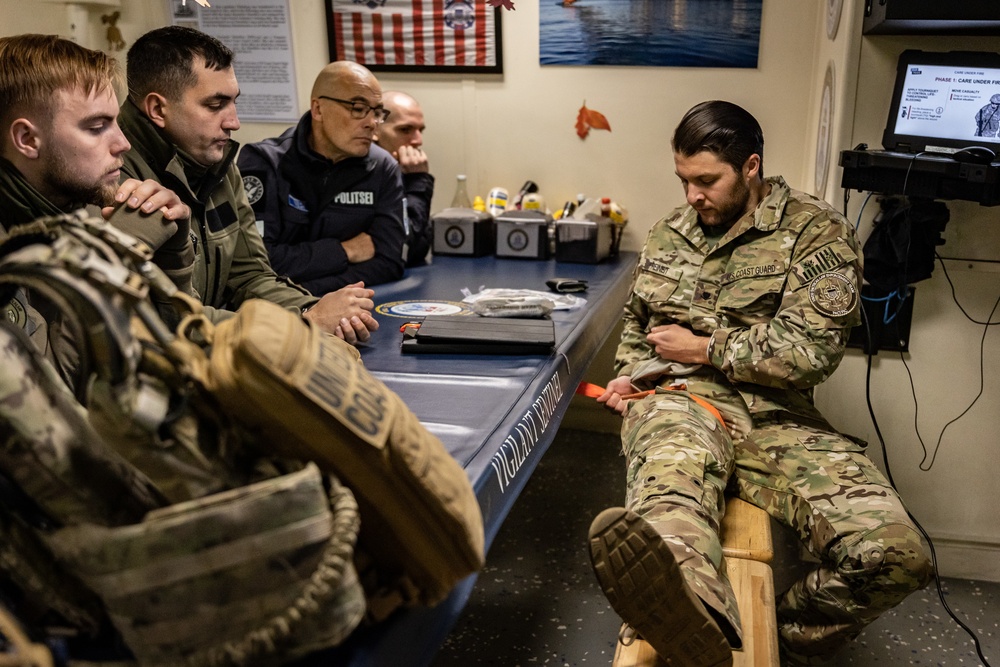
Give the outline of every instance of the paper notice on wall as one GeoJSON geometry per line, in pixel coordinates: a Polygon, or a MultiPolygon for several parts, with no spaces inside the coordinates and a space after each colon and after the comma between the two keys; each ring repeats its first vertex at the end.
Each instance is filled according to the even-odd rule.
{"type": "Polygon", "coordinates": [[[295,122],[300,117],[292,50],[288,0],[210,0],[211,7],[203,7],[192,0],[167,0],[173,24],[186,26],[200,30],[219,39],[235,53],[234,67],[241,93],[237,103],[239,116],[242,121],[295,122]]]}

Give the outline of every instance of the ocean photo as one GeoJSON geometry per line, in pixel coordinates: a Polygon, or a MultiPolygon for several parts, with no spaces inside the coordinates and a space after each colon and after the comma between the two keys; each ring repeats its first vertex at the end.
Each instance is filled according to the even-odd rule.
{"type": "Polygon", "coordinates": [[[540,0],[540,65],[589,65],[753,68],[757,66],[762,0],[540,0]]]}

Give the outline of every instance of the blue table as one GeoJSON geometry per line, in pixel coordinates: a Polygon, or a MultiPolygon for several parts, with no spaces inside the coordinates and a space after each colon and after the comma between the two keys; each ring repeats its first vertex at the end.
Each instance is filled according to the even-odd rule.
{"type": "MultiPolygon", "coordinates": [[[[483,512],[487,550],[545,450],[550,446],[581,377],[621,316],[636,259],[635,253],[622,253],[619,258],[594,265],[493,258],[435,257],[432,265],[409,270],[402,281],[376,288],[376,309],[380,327],[372,341],[361,349],[362,360],[369,370],[402,398],[430,431],[436,434],[469,475],[483,512]],[[401,354],[401,324],[420,318],[411,314],[418,306],[414,302],[462,302],[462,287],[476,293],[481,287],[546,290],[545,281],[556,276],[588,280],[585,308],[552,313],[556,336],[556,349],[552,354],[515,356],[401,354]]],[[[470,575],[437,607],[405,609],[375,627],[359,629],[344,645],[301,661],[300,665],[350,665],[360,667],[427,666],[464,607],[476,579],[470,575]]]]}

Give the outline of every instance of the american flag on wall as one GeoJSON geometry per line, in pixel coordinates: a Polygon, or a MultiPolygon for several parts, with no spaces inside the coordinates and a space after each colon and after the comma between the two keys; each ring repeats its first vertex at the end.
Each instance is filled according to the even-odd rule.
{"type": "Polygon", "coordinates": [[[486,4],[486,0],[326,0],[331,60],[351,60],[362,64],[375,71],[397,71],[418,69],[448,71],[503,72],[500,45],[499,11],[486,4]]]}

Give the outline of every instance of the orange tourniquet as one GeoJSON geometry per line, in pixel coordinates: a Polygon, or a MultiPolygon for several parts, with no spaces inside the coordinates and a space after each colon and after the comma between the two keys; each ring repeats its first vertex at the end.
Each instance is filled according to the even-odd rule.
{"type": "MultiPolygon", "coordinates": [[[[602,395],[606,390],[598,385],[581,381],[577,388],[576,393],[591,398],[596,398],[602,395]]],[[[692,400],[707,410],[725,427],[725,423],[720,411],[707,401],[693,394],[688,394],[692,400]]],[[[641,398],[651,394],[656,393],[654,389],[622,396],[623,399],[630,400],[641,398]]],[[[672,385],[665,388],[671,390],[687,390],[686,384],[680,384],[678,385],[672,385]]]]}

